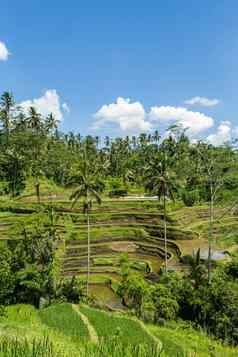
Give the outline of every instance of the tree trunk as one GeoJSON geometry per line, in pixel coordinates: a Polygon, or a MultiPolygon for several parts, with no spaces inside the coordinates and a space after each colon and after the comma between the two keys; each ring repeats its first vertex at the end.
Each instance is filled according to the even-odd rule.
{"type": "Polygon", "coordinates": [[[166,212],[166,198],[164,193],[163,202],[164,218],[164,242],[165,258],[165,272],[167,273],[168,268],[167,259],[167,229],[166,212]]]}
{"type": "Polygon", "coordinates": [[[36,180],[35,186],[36,192],[37,202],[40,203],[40,183],[38,177],[36,180]]]}
{"type": "Polygon", "coordinates": [[[14,163],[14,167],[13,182],[12,193],[12,197],[15,197],[16,195],[16,163],[14,163]]]}
{"type": "Polygon", "coordinates": [[[211,275],[212,261],[211,263],[212,257],[212,247],[213,229],[214,210],[213,193],[213,189],[211,184],[210,189],[210,211],[209,216],[210,214],[209,227],[209,238],[208,257],[208,279],[209,285],[211,282],[211,275]]]}
{"type": "Polygon", "coordinates": [[[90,272],[90,222],[89,213],[87,213],[87,228],[88,248],[87,266],[87,297],[89,294],[89,288],[90,272]]]}

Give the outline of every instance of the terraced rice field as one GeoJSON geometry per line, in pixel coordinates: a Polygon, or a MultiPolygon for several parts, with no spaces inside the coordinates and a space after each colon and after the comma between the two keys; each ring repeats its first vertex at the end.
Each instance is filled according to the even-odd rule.
{"type": "MultiPolygon", "coordinates": [[[[158,201],[135,201],[123,199],[115,200],[106,199],[101,206],[94,205],[90,218],[91,226],[91,273],[90,278],[95,287],[91,290],[97,290],[94,284],[101,283],[100,287],[110,279],[115,280],[120,280],[120,258],[122,254],[127,253],[129,258],[132,270],[146,277],[152,272],[158,273],[164,260],[163,221],[163,213],[158,207],[158,201]]],[[[87,231],[86,218],[82,211],[80,203],[72,210],[69,200],[44,201],[40,206],[23,198],[18,201],[0,202],[0,240],[15,239],[20,238],[16,228],[22,227],[23,223],[28,228],[37,215],[41,215],[42,210],[49,204],[53,205],[58,217],[57,224],[57,230],[59,235],[65,238],[65,250],[62,260],[62,276],[75,276],[85,277],[87,270],[87,231]]],[[[208,212],[208,207],[184,207],[178,208],[172,207],[167,218],[168,222],[168,256],[170,266],[174,269],[180,269],[179,258],[181,254],[191,254],[194,249],[207,248],[208,212]]],[[[217,208],[214,215],[221,217],[214,224],[215,235],[220,239],[219,243],[221,250],[223,241],[227,246],[227,241],[232,242],[238,238],[235,233],[238,226],[238,220],[236,216],[228,213],[223,208],[217,208]]]]}
{"type": "MultiPolygon", "coordinates": [[[[100,207],[96,207],[90,216],[91,228],[91,259],[90,263],[91,267],[91,282],[95,283],[101,275],[101,283],[103,278],[107,278],[120,279],[120,258],[123,253],[127,253],[131,264],[131,269],[141,274],[146,277],[151,272],[158,273],[164,260],[163,221],[163,216],[157,207],[158,203],[152,201],[135,202],[125,201],[116,201],[106,202],[100,207]]],[[[63,273],[66,277],[74,275],[85,276],[87,268],[87,229],[85,217],[81,212],[77,212],[77,207],[73,214],[64,212],[64,217],[65,221],[70,222],[70,233],[66,242],[66,249],[63,261],[63,273]]],[[[176,227],[175,222],[168,217],[169,224],[168,227],[169,248],[168,259],[173,258],[178,258],[181,253],[178,247],[174,241],[176,237],[183,239],[190,239],[194,238],[192,232],[176,227]]]]}

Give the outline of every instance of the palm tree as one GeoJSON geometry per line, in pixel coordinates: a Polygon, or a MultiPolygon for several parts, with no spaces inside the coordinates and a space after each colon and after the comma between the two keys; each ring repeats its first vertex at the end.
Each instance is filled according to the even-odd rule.
{"type": "Polygon", "coordinates": [[[29,113],[28,122],[30,128],[37,134],[39,133],[42,128],[42,119],[41,114],[37,113],[36,109],[34,107],[30,107],[29,109],[29,113]]]}
{"type": "Polygon", "coordinates": [[[197,152],[200,168],[200,174],[203,181],[207,190],[207,194],[209,201],[209,221],[208,244],[208,280],[209,284],[211,283],[212,273],[212,253],[213,235],[214,235],[213,228],[215,216],[214,207],[219,191],[224,184],[224,174],[230,171],[231,167],[230,168],[231,162],[227,158],[227,154],[226,150],[222,148],[218,149],[214,148],[212,145],[208,145],[203,143],[197,143],[197,152]]]}
{"type": "Polygon", "coordinates": [[[51,112],[46,118],[45,123],[45,128],[48,133],[51,130],[56,130],[58,126],[59,122],[58,119],[57,121],[51,112]]]}
{"type": "Polygon", "coordinates": [[[157,145],[161,137],[158,130],[155,130],[153,137],[154,142],[155,142],[157,145]]]}
{"type": "Polygon", "coordinates": [[[73,183],[77,183],[78,187],[76,189],[69,198],[73,201],[72,208],[80,198],[83,198],[83,211],[87,218],[87,244],[88,248],[87,257],[87,296],[89,293],[89,289],[90,267],[90,212],[92,208],[93,202],[95,199],[98,204],[101,204],[101,199],[100,195],[101,187],[101,183],[98,177],[98,172],[96,167],[90,163],[87,159],[86,148],[83,153],[83,159],[77,171],[76,175],[73,176],[71,182],[73,183]]]}
{"type": "Polygon", "coordinates": [[[42,133],[43,125],[43,120],[41,114],[38,113],[34,107],[30,107],[29,109],[28,126],[31,128],[32,132],[32,165],[32,169],[33,175],[35,179],[35,190],[38,204],[39,202],[40,204],[40,176],[41,172],[40,165],[40,159],[42,148],[43,142],[44,142],[42,133]]]}
{"type": "Polygon", "coordinates": [[[2,123],[3,128],[6,133],[7,142],[8,144],[9,135],[11,124],[11,113],[15,106],[15,105],[12,93],[8,92],[4,92],[1,97],[0,102],[0,120],[2,123]]]}
{"type": "Polygon", "coordinates": [[[193,286],[197,288],[202,282],[205,278],[206,274],[206,268],[204,260],[201,259],[201,253],[200,248],[196,250],[198,251],[193,251],[193,253],[192,255],[188,255],[183,257],[183,261],[189,265],[190,271],[190,277],[194,284],[195,285],[193,286]]]}
{"type": "Polygon", "coordinates": [[[145,174],[145,189],[150,192],[156,194],[159,200],[163,202],[163,211],[164,233],[164,239],[165,261],[165,271],[167,272],[168,268],[168,264],[167,260],[168,256],[167,241],[167,199],[171,199],[174,200],[173,189],[174,191],[174,186],[173,179],[170,175],[168,171],[168,161],[165,152],[163,152],[162,155],[159,155],[152,160],[146,169],[145,174]]]}
{"type": "Polygon", "coordinates": [[[15,121],[15,128],[20,131],[18,132],[25,131],[27,128],[27,119],[24,113],[22,112],[20,112],[15,121]]]}

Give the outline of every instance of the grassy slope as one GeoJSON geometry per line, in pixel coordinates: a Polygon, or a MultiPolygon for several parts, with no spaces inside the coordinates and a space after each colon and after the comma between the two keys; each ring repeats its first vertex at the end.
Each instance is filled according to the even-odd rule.
{"type": "Polygon", "coordinates": [[[120,316],[84,306],[80,306],[80,311],[86,315],[91,323],[94,327],[98,334],[99,338],[104,338],[104,339],[118,335],[123,342],[132,344],[145,343],[154,343],[153,339],[142,327],[138,321],[129,318],[124,316],[120,316]]]}
{"type": "MultiPolygon", "coordinates": [[[[85,339],[87,332],[78,315],[72,309],[71,304],[61,304],[39,311],[28,305],[18,305],[7,307],[7,316],[0,319],[0,346],[5,336],[10,340],[18,338],[21,341],[26,338],[31,341],[35,339],[42,342],[46,335],[53,343],[54,349],[57,353],[54,357],[57,355],[74,357],[82,355],[78,352],[84,347],[85,339]]],[[[164,352],[161,357],[190,356],[203,357],[207,356],[226,357],[234,357],[238,355],[238,351],[234,349],[222,346],[217,342],[212,341],[203,334],[192,329],[172,322],[164,327],[150,325],[146,328],[157,337],[163,344],[164,348],[164,352]]],[[[111,338],[117,334],[119,337],[119,341],[136,345],[143,342],[148,343],[152,345],[153,340],[141,326],[138,322],[126,317],[114,315],[84,306],[79,308],[89,319],[100,337],[111,338]]],[[[85,354],[85,357],[95,357],[100,355],[100,348],[96,352],[94,347],[87,346],[87,350],[92,352],[85,354]]],[[[2,355],[0,349],[0,357],[9,355],[2,355]]],[[[104,347],[107,345],[104,341],[104,347]]]]}
{"type": "Polygon", "coordinates": [[[43,340],[47,336],[48,339],[54,343],[55,349],[57,351],[60,353],[73,353],[78,351],[79,345],[72,340],[72,337],[61,332],[60,329],[54,329],[49,327],[42,322],[39,311],[34,308],[33,306],[20,304],[22,305],[17,305],[9,306],[6,310],[6,316],[0,319],[0,334],[1,338],[16,339],[21,339],[19,340],[28,339],[29,341],[38,340],[43,340]]]}
{"type": "Polygon", "coordinates": [[[89,335],[86,327],[82,321],[79,315],[72,309],[72,304],[66,304],[54,305],[49,307],[39,312],[40,317],[43,323],[50,327],[55,329],[61,332],[67,336],[71,336],[75,339],[81,338],[88,339],[89,335]]]}
{"type": "Polygon", "coordinates": [[[237,349],[224,346],[217,342],[207,337],[204,333],[196,331],[190,327],[178,324],[172,322],[163,327],[149,325],[148,328],[150,331],[152,333],[160,339],[163,345],[165,353],[169,357],[181,356],[186,354],[190,356],[207,357],[207,356],[226,357],[235,357],[238,355],[238,351],[237,349]]]}

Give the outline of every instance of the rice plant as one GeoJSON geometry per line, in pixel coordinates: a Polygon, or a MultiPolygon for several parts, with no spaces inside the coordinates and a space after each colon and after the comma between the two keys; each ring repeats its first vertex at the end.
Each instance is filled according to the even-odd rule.
{"type": "Polygon", "coordinates": [[[31,342],[26,339],[22,340],[18,339],[10,339],[6,337],[2,337],[0,341],[0,357],[55,357],[56,355],[54,354],[53,347],[52,343],[47,338],[43,338],[38,340],[35,339],[31,342]]]}
{"type": "Polygon", "coordinates": [[[46,324],[46,325],[59,331],[66,335],[76,339],[84,338],[88,338],[88,331],[86,327],[80,317],[72,308],[72,304],[63,303],[65,304],[59,304],[51,306],[45,309],[40,311],[40,315],[42,322],[46,324]]]}
{"type": "Polygon", "coordinates": [[[142,327],[137,321],[124,316],[120,316],[84,306],[81,306],[80,309],[88,318],[90,322],[94,327],[97,332],[99,337],[104,339],[110,337],[114,337],[119,335],[121,340],[124,344],[128,344],[135,345],[142,343],[154,344],[154,340],[152,338],[142,327]]]}
{"type": "Polygon", "coordinates": [[[0,343],[0,357],[110,357],[160,357],[164,356],[161,351],[154,346],[144,345],[143,344],[135,346],[133,345],[127,345],[123,344],[116,340],[111,340],[105,341],[99,344],[100,345],[90,344],[85,345],[77,354],[70,354],[62,352],[56,351],[53,344],[46,338],[41,339],[32,341],[15,339],[1,338],[0,343]]]}

